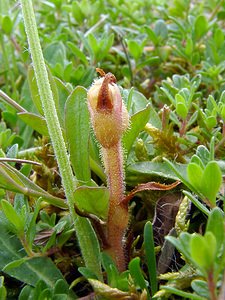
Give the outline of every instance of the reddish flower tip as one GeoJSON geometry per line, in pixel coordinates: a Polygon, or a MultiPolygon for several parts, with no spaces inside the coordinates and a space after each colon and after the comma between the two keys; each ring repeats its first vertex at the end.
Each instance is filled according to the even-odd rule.
{"type": "Polygon", "coordinates": [[[113,105],[112,96],[111,92],[109,88],[109,84],[117,83],[116,82],[116,78],[112,73],[108,73],[104,75],[104,78],[101,87],[99,91],[98,98],[97,106],[97,110],[106,110],[110,111],[113,109],[113,105]]]}

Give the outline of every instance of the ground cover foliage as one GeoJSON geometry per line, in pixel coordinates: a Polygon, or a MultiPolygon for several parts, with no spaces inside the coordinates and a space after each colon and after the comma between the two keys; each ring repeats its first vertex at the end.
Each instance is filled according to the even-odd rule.
{"type": "Polygon", "coordinates": [[[48,121],[49,114],[43,104],[34,63],[31,59],[20,1],[0,0],[0,225],[0,299],[192,299],[204,299],[221,300],[225,298],[225,237],[224,226],[225,118],[225,0],[196,1],[192,0],[145,1],[133,0],[66,1],[60,0],[32,1],[39,35],[53,97],[56,114],[72,170],[72,183],[69,187],[73,203],[66,201],[68,184],[63,181],[66,170],[61,170],[48,121]],[[123,151],[117,153],[123,160],[124,175],[112,174],[112,179],[119,180],[124,190],[123,204],[128,208],[129,221],[121,244],[125,267],[119,264],[108,249],[106,230],[108,224],[112,189],[108,172],[110,162],[99,140],[87,104],[87,92],[95,79],[100,77],[98,72],[105,78],[110,71],[116,78],[120,93],[129,116],[129,127],[120,139],[123,151]]]}

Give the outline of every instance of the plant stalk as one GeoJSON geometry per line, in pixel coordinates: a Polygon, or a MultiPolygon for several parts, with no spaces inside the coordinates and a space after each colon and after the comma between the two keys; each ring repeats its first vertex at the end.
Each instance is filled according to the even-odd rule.
{"type": "Polygon", "coordinates": [[[38,88],[48,129],[57,161],[68,205],[71,217],[73,221],[78,240],[86,266],[89,269],[97,275],[100,280],[102,276],[100,268],[99,257],[95,257],[99,252],[99,245],[95,234],[89,220],[78,216],[75,211],[74,206],[74,191],[76,187],[76,182],[71,169],[70,163],[62,133],[50,85],[39,38],[34,12],[32,4],[32,0],[21,0],[22,9],[25,27],[31,56],[38,88]],[[95,237],[95,242],[93,242],[93,237],[95,237]]]}
{"type": "Polygon", "coordinates": [[[13,107],[18,111],[24,113],[22,112],[27,112],[26,110],[15,101],[11,98],[5,93],[1,90],[0,91],[0,99],[1,97],[4,101],[4,102],[8,104],[12,107],[13,107]]]}
{"type": "Polygon", "coordinates": [[[109,246],[107,250],[114,260],[117,266],[120,271],[124,271],[126,268],[126,262],[124,250],[123,240],[124,236],[128,223],[128,211],[127,207],[122,204],[124,197],[124,192],[123,157],[121,141],[120,141],[112,147],[108,148],[102,148],[103,158],[106,170],[108,181],[108,185],[110,193],[109,210],[108,214],[107,229],[107,239],[109,246]]]}
{"type": "Polygon", "coordinates": [[[217,300],[216,290],[216,286],[214,281],[213,270],[210,270],[208,274],[207,283],[208,281],[208,286],[210,297],[211,300],[217,300]]]}

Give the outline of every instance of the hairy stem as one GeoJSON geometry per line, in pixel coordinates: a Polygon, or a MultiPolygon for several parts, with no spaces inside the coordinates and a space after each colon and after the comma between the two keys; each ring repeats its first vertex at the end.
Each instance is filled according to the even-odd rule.
{"type": "Polygon", "coordinates": [[[123,272],[126,268],[126,261],[124,251],[123,239],[126,228],[128,224],[128,209],[122,203],[124,196],[124,188],[123,161],[123,155],[122,150],[121,141],[112,147],[108,148],[103,148],[103,157],[107,175],[108,181],[108,185],[110,193],[110,197],[108,218],[107,227],[107,237],[109,246],[108,251],[115,261],[119,270],[123,272]]]}
{"type": "Polygon", "coordinates": [[[24,22],[30,51],[33,63],[35,75],[47,125],[57,161],[62,180],[62,184],[64,188],[72,220],[73,220],[77,236],[83,257],[85,261],[86,267],[93,271],[100,279],[101,277],[100,264],[97,255],[99,251],[97,251],[99,246],[96,239],[93,241],[95,234],[88,220],[80,217],[76,213],[74,207],[74,190],[76,187],[76,182],[71,169],[70,163],[62,133],[51,89],[40,43],[32,4],[32,0],[21,0],[24,22]]]}

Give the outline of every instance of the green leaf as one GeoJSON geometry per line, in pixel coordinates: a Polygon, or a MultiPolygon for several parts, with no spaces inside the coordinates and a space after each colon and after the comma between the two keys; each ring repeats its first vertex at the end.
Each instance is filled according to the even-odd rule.
{"type": "Polygon", "coordinates": [[[200,202],[197,198],[192,195],[193,194],[187,191],[183,191],[184,195],[186,195],[192,202],[195,206],[207,216],[209,216],[210,211],[206,208],[207,207],[203,205],[202,202],[200,202]]]}
{"type": "Polygon", "coordinates": [[[33,300],[34,298],[33,296],[34,292],[34,288],[28,285],[27,285],[24,287],[23,288],[20,293],[18,300],[33,300]]]}
{"type": "Polygon", "coordinates": [[[140,44],[141,43],[137,43],[135,40],[129,40],[127,41],[128,49],[129,51],[136,61],[137,60],[138,60],[142,54],[142,50],[143,50],[140,44]]]}
{"type": "Polygon", "coordinates": [[[4,189],[30,196],[37,197],[37,198],[41,197],[47,202],[51,204],[64,209],[68,207],[66,203],[63,199],[55,197],[48,193],[38,186],[25,176],[17,170],[9,165],[0,162],[0,188],[4,188],[4,189]]]}
{"type": "Polygon", "coordinates": [[[193,260],[191,258],[190,249],[189,244],[190,246],[191,235],[189,233],[183,232],[182,232],[179,237],[180,238],[176,238],[172,236],[166,236],[165,239],[171,242],[179,251],[180,252],[184,255],[187,260],[189,261],[193,260]]]}
{"type": "Polygon", "coordinates": [[[192,260],[198,268],[199,266],[202,271],[203,268],[203,271],[207,268],[209,267],[208,261],[206,248],[205,241],[204,237],[198,234],[194,233],[191,237],[190,246],[190,248],[192,260]]]}
{"type": "Polygon", "coordinates": [[[0,276],[0,299],[2,300],[6,300],[7,293],[6,289],[4,285],[4,277],[2,276],[0,276]]]}
{"type": "Polygon", "coordinates": [[[82,186],[78,188],[77,188],[74,194],[74,200],[76,205],[80,210],[85,212],[88,213],[96,215],[100,218],[105,219],[107,219],[108,212],[109,192],[107,188],[101,187],[94,187],[82,186]]]}
{"type": "Polygon", "coordinates": [[[65,281],[66,280],[58,279],[56,283],[55,282],[54,291],[54,295],[59,294],[66,294],[66,296],[69,292],[68,285],[65,281]]]}
{"type": "Polygon", "coordinates": [[[155,46],[158,44],[158,38],[154,31],[149,27],[146,26],[144,27],[147,34],[149,38],[153,43],[155,46]]]}
{"type": "Polygon", "coordinates": [[[51,235],[44,247],[42,248],[42,252],[44,253],[56,244],[56,232],[54,231],[51,235]]]}
{"type": "Polygon", "coordinates": [[[181,102],[177,102],[176,105],[176,112],[180,118],[181,117],[184,121],[186,119],[188,112],[187,106],[183,103],[181,102]]]}
{"type": "Polygon", "coordinates": [[[32,65],[31,64],[28,68],[27,76],[28,80],[29,88],[31,95],[32,100],[39,113],[43,116],[44,115],[41,101],[38,89],[37,84],[35,77],[34,70],[32,65]]]}
{"type": "MultiPolygon", "coordinates": [[[[5,271],[7,274],[29,285],[36,286],[37,282],[41,279],[50,287],[53,288],[55,284],[56,280],[60,279],[64,280],[62,275],[55,265],[49,258],[45,257],[38,257],[34,258],[31,258],[27,260],[22,264],[18,267],[7,269],[5,271]]],[[[10,234],[7,230],[3,221],[3,217],[0,213],[0,225],[1,229],[0,234],[0,254],[1,258],[0,263],[0,268],[1,270],[13,261],[20,260],[27,256],[26,255],[20,242],[14,234],[10,234]]]]}
{"type": "Polygon", "coordinates": [[[195,234],[197,233],[192,234],[190,242],[190,250],[192,261],[195,265],[201,269],[204,273],[211,269],[215,257],[216,249],[216,242],[215,238],[211,232],[207,232],[204,237],[199,234],[195,234]],[[213,244],[208,244],[209,242],[213,244]]]}
{"type": "Polygon", "coordinates": [[[166,39],[168,36],[168,30],[166,24],[164,20],[160,20],[160,19],[156,21],[155,25],[154,32],[157,37],[161,37],[162,40],[166,39]]]}
{"type": "Polygon", "coordinates": [[[210,161],[213,161],[215,158],[215,137],[213,136],[210,141],[209,148],[210,157],[210,161]]]}
{"type": "Polygon", "coordinates": [[[72,12],[73,16],[78,23],[79,24],[81,24],[83,21],[85,17],[85,16],[82,11],[80,7],[77,2],[74,2],[73,0],[72,5],[72,12]]]}
{"type": "Polygon", "coordinates": [[[44,136],[49,136],[49,135],[45,119],[42,117],[33,113],[27,112],[23,112],[21,113],[17,113],[17,114],[22,121],[23,121],[33,129],[37,131],[39,133],[44,136]]]}
{"type": "Polygon", "coordinates": [[[9,148],[7,152],[6,157],[11,158],[17,158],[18,152],[18,144],[15,144],[13,145],[9,148]]]}
{"type": "Polygon", "coordinates": [[[83,255],[85,258],[85,265],[88,265],[91,272],[95,274],[99,280],[103,281],[101,269],[101,259],[100,248],[98,240],[95,232],[89,220],[85,218],[77,216],[77,218],[75,221],[76,230],[79,231],[83,230],[83,232],[87,232],[88,234],[84,236],[78,236],[78,241],[81,246],[82,249],[83,255]]]}
{"type": "Polygon", "coordinates": [[[4,272],[6,272],[13,268],[16,268],[23,264],[23,263],[29,259],[29,257],[25,257],[18,259],[8,263],[3,269],[4,272]]]}
{"type": "Polygon", "coordinates": [[[10,127],[12,126],[13,127],[17,125],[17,116],[15,112],[5,111],[4,111],[0,114],[2,114],[2,119],[8,123],[9,123],[10,127]]]}
{"type": "Polygon", "coordinates": [[[151,108],[149,104],[145,109],[142,110],[131,116],[130,123],[131,124],[129,129],[128,130],[125,134],[123,138],[123,143],[128,154],[130,151],[135,140],[148,121],[150,116],[150,112],[151,108]]]}
{"type": "Polygon", "coordinates": [[[224,123],[225,120],[225,106],[223,103],[220,108],[220,113],[224,123]]]}
{"type": "Polygon", "coordinates": [[[141,69],[147,66],[154,66],[159,64],[161,60],[159,57],[160,56],[152,56],[154,57],[149,57],[143,60],[139,60],[141,61],[137,63],[136,66],[137,69],[141,69]]]}
{"type": "Polygon", "coordinates": [[[63,74],[63,78],[65,82],[67,82],[71,81],[71,78],[73,73],[74,67],[72,62],[69,62],[65,67],[63,74]]]}
{"type": "Polygon", "coordinates": [[[108,36],[107,34],[103,34],[103,35],[100,42],[98,46],[98,52],[96,54],[96,58],[94,58],[98,61],[102,61],[104,58],[108,53],[113,44],[114,40],[114,34],[112,33],[108,36]]]}
{"type": "Polygon", "coordinates": [[[89,115],[86,99],[87,95],[86,89],[82,87],[77,87],[69,97],[66,102],[65,111],[65,122],[66,136],[69,148],[70,156],[71,163],[75,174],[77,179],[82,183],[87,185],[90,183],[91,177],[89,162],[89,136],[90,132],[89,115]]]}
{"type": "Polygon", "coordinates": [[[222,47],[224,40],[224,36],[223,32],[221,28],[217,28],[215,31],[214,36],[213,36],[216,47],[218,48],[222,47]]]}
{"type": "Polygon", "coordinates": [[[125,89],[121,92],[123,92],[123,97],[125,93],[126,94],[126,98],[127,98],[126,104],[128,112],[131,110],[132,102],[133,94],[135,90],[134,91],[134,87],[133,87],[129,90],[125,90],[125,89]]]}
{"type": "Polygon", "coordinates": [[[2,16],[2,21],[1,19],[2,23],[2,28],[4,32],[6,35],[10,35],[12,31],[13,27],[13,23],[11,19],[8,15],[4,15],[6,16],[2,16]]]}
{"type": "MultiPolygon", "coordinates": [[[[64,69],[66,62],[67,64],[66,57],[66,49],[64,43],[61,41],[53,41],[53,42],[47,45],[43,52],[44,56],[44,57],[49,64],[53,69],[57,66],[57,64],[64,69]]],[[[49,77],[50,83],[51,85],[51,81],[50,76],[49,77]]],[[[50,75],[50,72],[48,71],[49,74],[48,75],[50,75]]],[[[57,108],[57,104],[55,102],[56,106],[57,108]]],[[[55,98],[54,100],[56,100],[55,98]]],[[[51,87],[52,89],[52,86],[51,87]]]]}
{"type": "Polygon", "coordinates": [[[78,82],[82,82],[82,79],[85,75],[86,68],[85,70],[84,65],[81,64],[76,67],[78,68],[75,68],[73,76],[76,81],[76,82],[80,83],[78,82]]]}
{"type": "Polygon", "coordinates": [[[71,85],[68,85],[60,80],[59,78],[55,77],[54,76],[54,80],[57,88],[59,101],[59,110],[60,118],[62,129],[64,129],[64,115],[65,103],[71,91],[72,87],[69,86],[71,85]]]}
{"type": "Polygon", "coordinates": [[[216,238],[212,232],[211,231],[207,231],[204,236],[204,237],[206,243],[206,247],[208,254],[207,256],[209,261],[213,264],[215,261],[217,253],[217,243],[216,238]]]}
{"type": "Polygon", "coordinates": [[[205,297],[207,299],[211,298],[209,296],[209,294],[208,285],[206,281],[196,279],[191,282],[191,286],[194,291],[199,295],[205,297]]]}
{"type": "Polygon", "coordinates": [[[107,281],[110,286],[114,288],[119,288],[120,283],[120,275],[118,270],[114,262],[110,256],[106,253],[103,252],[102,255],[102,263],[103,267],[106,272],[107,276],[107,281]]]}
{"type": "MultiPolygon", "coordinates": [[[[139,92],[134,89],[130,95],[130,92],[131,90],[122,89],[124,90],[121,90],[122,97],[125,99],[125,103],[126,101],[129,108],[129,114],[132,115],[139,112],[140,111],[146,109],[146,107],[149,103],[149,102],[145,96],[139,92]]],[[[153,125],[155,125],[154,123],[153,125]]]]}
{"type": "MultiPolygon", "coordinates": [[[[65,294],[58,294],[54,295],[54,300],[68,300],[68,296],[65,294]]],[[[41,300],[44,298],[39,299],[41,300]]]]}
{"type": "Polygon", "coordinates": [[[41,206],[41,204],[42,198],[39,198],[36,202],[35,204],[34,211],[30,220],[27,226],[26,235],[26,239],[28,244],[31,249],[32,247],[36,232],[36,220],[38,216],[41,206]]]}
{"type": "MultiPolygon", "coordinates": [[[[42,116],[44,115],[41,101],[37,85],[37,82],[35,77],[34,70],[32,65],[30,65],[28,69],[28,74],[27,72],[29,86],[32,99],[34,104],[38,111],[42,116]]],[[[59,99],[57,87],[54,79],[48,67],[47,69],[48,73],[48,77],[53,95],[53,97],[58,115],[60,115],[59,112],[59,99]]]]}
{"type": "MultiPolygon", "coordinates": [[[[199,192],[202,196],[202,192],[201,188],[202,184],[200,181],[200,178],[197,177],[195,173],[191,173],[196,170],[200,172],[201,167],[199,166],[198,162],[196,163],[189,163],[188,166],[191,165],[187,173],[191,178],[192,179],[188,181],[186,174],[186,166],[184,165],[175,164],[164,158],[166,162],[181,181],[191,190],[198,194],[199,192]],[[194,187],[193,183],[194,184],[196,185],[194,187]],[[195,182],[195,178],[196,176],[196,180],[195,182]],[[194,167],[192,166],[195,165],[194,167]]],[[[184,194],[188,196],[188,197],[201,211],[207,215],[209,214],[209,210],[200,202],[190,193],[184,190],[184,194]]]]}
{"type": "Polygon", "coordinates": [[[209,116],[205,118],[205,122],[208,129],[211,129],[217,125],[217,120],[215,116],[209,116]]]}
{"type": "Polygon", "coordinates": [[[117,278],[117,288],[124,291],[129,291],[130,288],[129,283],[130,272],[128,270],[126,271],[125,271],[119,274],[119,276],[117,278]]]}
{"type": "Polygon", "coordinates": [[[145,181],[159,181],[159,180],[164,178],[176,180],[180,179],[183,181],[181,177],[186,175],[186,165],[178,164],[174,164],[174,168],[176,165],[176,169],[178,173],[182,174],[179,178],[176,173],[171,170],[171,169],[167,163],[155,162],[151,162],[147,161],[145,162],[140,162],[132,164],[127,167],[126,172],[127,173],[126,178],[127,182],[132,183],[132,185],[136,185],[141,182],[145,181]]]}
{"type": "Polygon", "coordinates": [[[200,158],[204,165],[205,165],[209,162],[210,158],[210,153],[208,149],[203,145],[199,145],[201,146],[198,146],[196,153],[196,155],[200,158]]]}
{"type": "Polygon", "coordinates": [[[195,37],[196,39],[200,39],[203,35],[205,35],[208,29],[208,22],[205,16],[201,15],[197,17],[194,24],[194,29],[195,37]]]}
{"type": "Polygon", "coordinates": [[[91,33],[89,34],[87,39],[90,47],[91,47],[92,53],[96,56],[98,52],[99,48],[97,38],[96,40],[95,36],[91,33]]]}
{"type": "Polygon", "coordinates": [[[212,161],[208,163],[205,169],[203,174],[202,179],[201,186],[202,192],[207,199],[209,199],[213,206],[214,205],[215,207],[216,203],[216,197],[222,183],[222,173],[219,166],[218,165],[215,161],[212,161]]]}
{"type": "Polygon", "coordinates": [[[192,85],[192,87],[194,88],[195,92],[199,87],[201,83],[202,78],[201,74],[198,74],[194,76],[191,81],[192,85]]]}
{"type": "Polygon", "coordinates": [[[216,239],[217,245],[217,251],[219,251],[221,247],[224,243],[225,236],[224,227],[224,214],[220,208],[218,207],[214,207],[210,212],[209,217],[207,223],[206,231],[212,232],[216,239]]]}
{"type": "Polygon", "coordinates": [[[34,290],[33,294],[33,298],[39,300],[39,298],[42,292],[43,291],[47,289],[48,289],[48,287],[44,281],[43,280],[39,280],[34,290]]]}
{"type": "Polygon", "coordinates": [[[201,192],[202,190],[202,185],[203,169],[197,164],[192,162],[188,164],[187,169],[187,173],[189,181],[194,188],[198,191],[201,192]]]}
{"type": "Polygon", "coordinates": [[[151,288],[151,292],[152,296],[156,293],[158,289],[157,278],[156,259],[155,251],[154,246],[154,242],[152,225],[150,221],[149,221],[145,224],[144,231],[144,244],[145,254],[145,258],[147,262],[148,272],[149,275],[151,288]]]}
{"type": "Polygon", "coordinates": [[[17,213],[13,207],[9,202],[5,200],[1,200],[1,206],[3,211],[5,215],[9,221],[9,222],[13,224],[16,230],[19,235],[23,233],[24,229],[24,225],[25,225],[24,221],[17,213]]]}
{"type": "Polygon", "coordinates": [[[176,102],[176,111],[179,116],[184,119],[186,119],[188,112],[188,108],[184,97],[180,94],[176,94],[175,98],[176,102]]]}
{"type": "MultiPolygon", "coordinates": [[[[87,268],[85,267],[79,267],[78,270],[86,279],[97,279],[96,274],[95,274],[87,268]]],[[[73,287],[73,282],[72,285],[73,287]]],[[[71,286],[70,287],[71,289],[71,286]]]]}
{"type": "Polygon", "coordinates": [[[206,299],[202,297],[188,292],[184,292],[183,290],[180,290],[176,288],[169,286],[163,286],[163,290],[164,290],[170,293],[177,295],[181,297],[180,299],[184,299],[197,300],[204,300],[206,299]]]}
{"type": "Polygon", "coordinates": [[[47,289],[42,290],[38,295],[38,297],[39,295],[38,300],[47,299],[52,299],[52,294],[51,290],[47,288],[47,289]]]}
{"type": "Polygon", "coordinates": [[[190,36],[189,38],[187,38],[185,50],[185,53],[188,57],[192,57],[191,56],[193,53],[193,47],[194,49],[193,45],[193,42],[190,36]]]}
{"type": "Polygon", "coordinates": [[[191,158],[191,162],[197,164],[198,164],[203,170],[205,166],[204,165],[202,161],[199,156],[198,157],[195,153],[191,158]]]}
{"type": "Polygon", "coordinates": [[[163,87],[162,88],[161,86],[160,91],[161,89],[170,101],[172,105],[173,104],[176,108],[176,102],[173,95],[171,93],[167,88],[163,87]]]}
{"type": "Polygon", "coordinates": [[[150,299],[149,291],[148,290],[144,277],[142,273],[142,271],[140,267],[140,259],[141,258],[137,257],[133,259],[132,259],[129,264],[129,270],[132,277],[135,283],[136,287],[137,288],[141,288],[143,292],[143,290],[145,290],[147,291],[148,297],[147,299],[150,299]]]}
{"type": "MultiPolygon", "coordinates": [[[[74,54],[75,54],[77,58],[79,58],[86,66],[88,63],[88,62],[85,54],[73,43],[68,41],[67,44],[73,53],[74,54]]],[[[75,3],[74,1],[73,4],[75,3]]]]}

